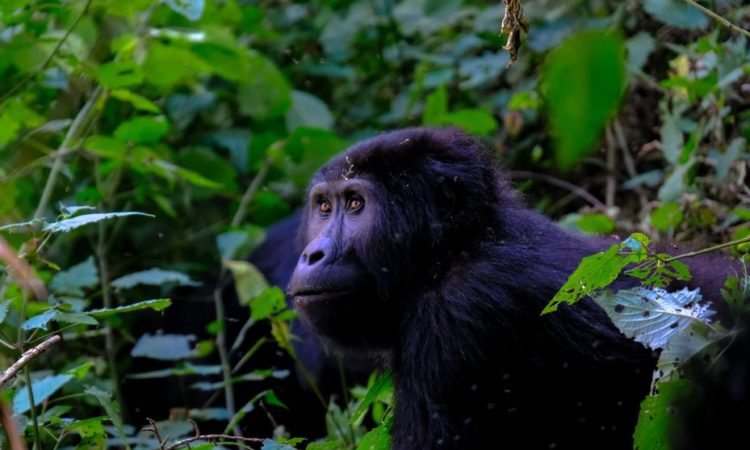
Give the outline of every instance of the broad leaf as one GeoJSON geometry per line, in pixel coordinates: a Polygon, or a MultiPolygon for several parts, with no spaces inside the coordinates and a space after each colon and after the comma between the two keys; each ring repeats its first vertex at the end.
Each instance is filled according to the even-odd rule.
{"type": "MultiPolygon", "coordinates": [[[[58,390],[74,378],[71,374],[62,374],[60,375],[48,376],[40,380],[32,381],[32,389],[35,405],[39,405],[51,396],[58,390]]],[[[30,403],[27,389],[25,386],[17,390],[13,400],[13,410],[14,414],[22,414],[26,412],[30,409],[30,403]]]]}
{"type": "Polygon", "coordinates": [[[80,227],[94,223],[115,218],[130,216],[144,216],[152,218],[156,216],[140,212],[114,212],[112,213],[99,213],[83,215],[47,224],[43,227],[43,231],[46,231],[54,233],[61,232],[67,232],[80,227]]]}
{"type": "Polygon", "coordinates": [[[543,68],[542,83],[552,134],[555,140],[558,167],[563,170],[569,170],[583,158],[596,148],[605,125],[616,112],[625,87],[625,45],[623,40],[617,33],[598,32],[584,32],[567,39],[551,52],[543,68]]]}
{"type": "Polygon", "coordinates": [[[166,284],[170,284],[182,286],[197,286],[201,284],[193,280],[187,275],[177,271],[165,270],[158,268],[153,268],[148,270],[132,273],[116,279],[112,281],[111,285],[117,289],[127,289],[132,288],[138,285],[143,285],[160,286],[166,284]]]}
{"type": "Polygon", "coordinates": [[[692,386],[687,380],[674,380],[658,384],[658,394],[646,397],[641,404],[637,425],[633,436],[634,440],[634,448],[646,450],[669,450],[669,433],[665,433],[673,417],[672,411],[683,402],[689,399],[689,395],[692,391],[692,386]]]}
{"type": "Polygon", "coordinates": [[[242,261],[230,261],[224,261],[224,265],[231,271],[235,281],[235,288],[241,305],[248,306],[253,299],[257,297],[270,286],[263,275],[255,266],[248,262],[242,261]]]}
{"type": "Polygon", "coordinates": [[[98,270],[93,257],[89,256],[86,260],[64,271],[55,274],[50,283],[50,289],[58,295],[63,295],[65,294],[81,298],[84,294],[84,289],[89,289],[98,285],[99,281],[98,274],[98,270]]]}
{"type": "Polygon", "coordinates": [[[639,287],[630,289],[621,290],[616,293],[609,291],[601,291],[592,298],[603,308],[618,328],[627,336],[653,349],[660,349],[665,347],[672,337],[682,332],[694,321],[708,322],[709,318],[713,313],[708,304],[701,304],[702,297],[699,289],[691,290],[685,288],[676,292],[669,292],[658,288],[651,290],[639,287]]]}
{"type": "Polygon", "coordinates": [[[170,299],[151,299],[153,300],[148,300],[129,305],[113,308],[106,308],[88,311],[87,314],[97,317],[106,317],[124,313],[146,309],[152,309],[156,311],[161,311],[169,307],[172,303],[170,299]]]}
{"type": "Polygon", "coordinates": [[[144,357],[162,360],[176,360],[188,358],[195,356],[195,352],[193,347],[193,343],[196,339],[196,335],[162,334],[153,335],[148,333],[141,336],[131,351],[131,356],[138,357],[144,357]]]}

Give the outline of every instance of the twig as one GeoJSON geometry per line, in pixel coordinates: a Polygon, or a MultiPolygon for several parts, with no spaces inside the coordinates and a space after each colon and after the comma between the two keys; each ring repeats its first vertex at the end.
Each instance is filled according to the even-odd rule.
{"type": "Polygon", "coordinates": [[[699,250],[685,253],[667,258],[663,259],[663,262],[669,262],[680,259],[696,256],[714,251],[748,242],[750,242],[750,236],[747,236],[744,238],[716,245],[699,250]]]}
{"type": "Polygon", "coordinates": [[[164,450],[176,450],[189,444],[196,441],[203,440],[211,442],[219,443],[223,441],[227,441],[240,442],[252,444],[262,444],[265,440],[261,438],[252,438],[235,436],[224,434],[206,434],[183,439],[165,448],[164,450]]]}
{"type": "Polygon", "coordinates": [[[38,74],[45,70],[51,63],[54,57],[68,38],[80,21],[87,13],[92,2],[92,0],[88,0],[83,9],[68,29],[44,62],[38,71],[31,73],[3,95],[0,99],[0,105],[8,98],[23,87],[27,83],[31,80],[38,74]]]}
{"type": "Polygon", "coordinates": [[[701,5],[693,0],[683,0],[688,4],[698,9],[726,27],[732,30],[740,33],[746,35],[744,36],[750,37],[750,31],[744,29],[734,24],[728,20],[711,10],[701,5]]]}
{"type": "Polygon", "coordinates": [[[606,128],[606,156],[607,172],[605,196],[605,203],[609,212],[615,205],[615,197],[617,186],[617,181],[615,169],[616,163],[616,149],[617,145],[615,142],[612,126],[606,128]]]}
{"type": "MultiPolygon", "coordinates": [[[[73,142],[78,136],[79,132],[90,116],[94,108],[92,108],[104,90],[98,85],[84,106],[79,112],[73,122],[60,146],[59,150],[64,150],[69,148],[73,142]]],[[[61,156],[57,156],[55,159],[46,183],[39,203],[33,218],[38,220],[42,217],[51,197],[56,181],[58,175],[62,168],[63,160],[61,156]]],[[[58,155],[63,154],[63,152],[57,152],[58,155]]]]}
{"type": "Polygon", "coordinates": [[[603,211],[607,211],[606,205],[584,189],[569,182],[544,174],[527,171],[510,171],[509,173],[512,178],[523,178],[546,182],[551,185],[563,188],[575,194],[581,198],[589,202],[593,206],[603,211]]]}
{"type": "Polygon", "coordinates": [[[11,379],[25,366],[32,360],[61,340],[61,335],[54,335],[37,346],[30,349],[23,353],[21,357],[12,365],[7,369],[0,373],[0,388],[11,379]]]}
{"type": "Polygon", "coordinates": [[[236,227],[240,225],[246,214],[246,211],[249,204],[262,184],[266,177],[271,165],[271,158],[266,158],[263,162],[257,174],[243,195],[237,210],[230,224],[231,227],[236,227]]]}

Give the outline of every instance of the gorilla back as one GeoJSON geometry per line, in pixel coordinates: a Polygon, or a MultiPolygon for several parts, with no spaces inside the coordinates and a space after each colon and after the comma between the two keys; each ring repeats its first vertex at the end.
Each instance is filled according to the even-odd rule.
{"type": "MultiPolygon", "coordinates": [[[[298,237],[302,252],[288,288],[302,317],[317,334],[343,352],[369,353],[393,368],[397,394],[393,449],[427,449],[524,448],[630,448],[640,402],[648,391],[654,359],[650,352],[622,335],[591,299],[542,317],[540,312],[584,256],[600,251],[612,242],[570,234],[524,206],[487,150],[470,137],[454,129],[410,129],[384,134],[356,145],[324,166],[312,181],[298,237]]],[[[717,298],[722,279],[712,280],[692,268],[706,298],[717,298]]]]}

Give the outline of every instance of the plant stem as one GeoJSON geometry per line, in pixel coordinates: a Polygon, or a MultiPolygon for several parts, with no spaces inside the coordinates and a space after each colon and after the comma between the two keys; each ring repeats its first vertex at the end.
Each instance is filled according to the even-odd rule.
{"type": "Polygon", "coordinates": [[[249,206],[250,201],[254,198],[255,194],[265,179],[270,168],[271,164],[270,158],[266,158],[263,162],[257,174],[243,195],[237,210],[230,224],[230,227],[236,227],[240,225],[246,214],[247,207],[249,206]]]}
{"type": "Polygon", "coordinates": [[[32,349],[25,351],[18,360],[7,369],[0,373],[0,387],[13,378],[21,369],[26,367],[31,361],[53,345],[61,341],[61,335],[53,335],[53,336],[32,349]]]}
{"type": "Polygon", "coordinates": [[[700,10],[704,13],[731,30],[738,32],[745,35],[745,36],[750,37],[750,31],[744,29],[734,24],[728,20],[711,10],[701,5],[694,0],[683,0],[688,4],[700,10]]]}
{"type": "Polygon", "coordinates": [[[78,136],[80,131],[91,115],[94,109],[94,105],[104,90],[98,85],[84,106],[79,112],[70,127],[56,155],[54,162],[46,183],[39,203],[33,218],[40,219],[44,213],[50,200],[56,181],[57,177],[63,166],[63,159],[61,155],[66,153],[61,150],[67,150],[78,136]]]}
{"type": "Polygon", "coordinates": [[[740,239],[720,244],[715,245],[710,247],[695,251],[689,252],[663,259],[663,262],[671,262],[671,261],[699,255],[707,253],[748,242],[750,242],[750,236],[746,236],[745,238],[740,239]]]}
{"type": "Polygon", "coordinates": [[[27,390],[27,394],[29,398],[31,417],[33,427],[35,443],[34,447],[38,450],[42,450],[40,433],[39,430],[37,415],[30,374],[28,366],[25,366],[23,369],[24,378],[27,390]]]}

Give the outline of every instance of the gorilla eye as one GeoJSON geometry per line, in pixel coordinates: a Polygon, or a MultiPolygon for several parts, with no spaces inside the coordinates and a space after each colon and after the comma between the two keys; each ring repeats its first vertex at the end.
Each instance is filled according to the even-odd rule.
{"type": "Polygon", "coordinates": [[[319,209],[320,212],[326,214],[331,212],[332,208],[331,204],[328,200],[324,199],[320,199],[318,203],[319,209]]]}
{"type": "Polygon", "coordinates": [[[353,197],[349,202],[348,209],[351,211],[356,211],[360,209],[364,206],[364,200],[360,197],[353,197]]]}

